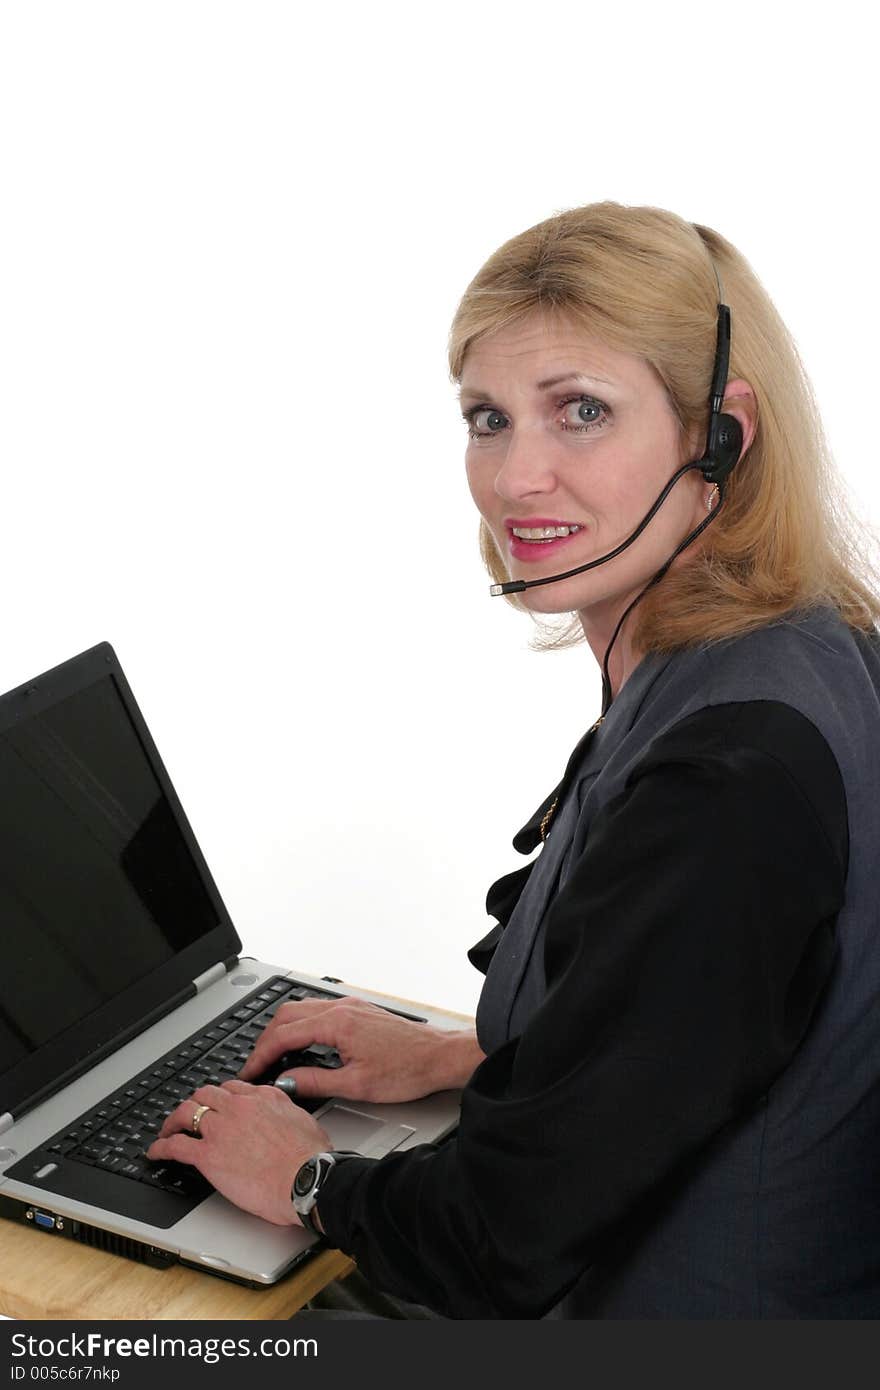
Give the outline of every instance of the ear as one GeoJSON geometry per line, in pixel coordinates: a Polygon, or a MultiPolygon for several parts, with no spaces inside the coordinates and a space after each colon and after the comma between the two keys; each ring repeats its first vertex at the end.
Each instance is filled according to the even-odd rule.
{"type": "Polygon", "coordinates": [[[737,379],[727,383],[721,412],[734,416],[740,423],[743,433],[743,444],[741,456],[746,452],[754,437],[757,428],[758,410],[757,402],[753,388],[745,380],[737,379]]]}

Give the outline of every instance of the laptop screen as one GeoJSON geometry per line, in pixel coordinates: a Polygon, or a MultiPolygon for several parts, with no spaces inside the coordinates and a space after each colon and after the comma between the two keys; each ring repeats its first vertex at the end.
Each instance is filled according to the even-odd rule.
{"type": "Polygon", "coordinates": [[[77,1025],[217,927],[220,918],[112,675],[106,675],[0,732],[0,931],[3,937],[0,975],[0,1075],[77,1025]]]}

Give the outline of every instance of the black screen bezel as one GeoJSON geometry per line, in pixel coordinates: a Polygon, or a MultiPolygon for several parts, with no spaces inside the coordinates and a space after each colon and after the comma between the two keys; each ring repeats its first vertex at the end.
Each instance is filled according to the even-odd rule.
{"type": "Polygon", "coordinates": [[[151,768],[163,792],[217,917],[217,926],[111,1000],[25,1058],[0,1077],[0,1114],[21,1112],[31,1097],[51,1093],[53,1082],[62,1085],[89,1067],[89,1057],[97,1060],[119,1037],[136,1035],[139,1020],[147,1027],[173,998],[192,991],[192,981],[220,962],[229,962],[238,956],[242,945],[112,646],[105,641],[0,697],[0,733],[111,675],[151,768]]]}

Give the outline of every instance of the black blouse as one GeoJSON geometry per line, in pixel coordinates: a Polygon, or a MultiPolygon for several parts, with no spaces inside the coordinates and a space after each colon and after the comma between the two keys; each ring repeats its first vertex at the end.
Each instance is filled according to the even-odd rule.
{"type": "MultiPolygon", "coordinates": [[[[460,1126],[454,1138],[375,1160],[353,1159],[335,1169],[321,1194],[320,1215],[330,1242],[352,1255],[379,1288],[459,1318],[542,1317],[636,1222],[649,1219],[655,1198],[724,1127],[754,1108],[797,1049],[833,967],[836,917],[843,903],[848,857],[847,803],[837,762],[816,726],[790,706],[770,700],[705,707],[655,739],[619,794],[598,812],[577,868],[549,905],[545,939],[546,997],[522,1033],[486,1058],[463,1091],[460,1126]]],[[[531,866],[494,884],[488,900],[503,922],[512,909],[531,866]]],[[[528,852],[551,795],[513,843],[528,852]]],[[[483,969],[492,955],[492,933],[471,955],[483,969]]],[[[576,749],[565,777],[577,770],[576,749]]]]}

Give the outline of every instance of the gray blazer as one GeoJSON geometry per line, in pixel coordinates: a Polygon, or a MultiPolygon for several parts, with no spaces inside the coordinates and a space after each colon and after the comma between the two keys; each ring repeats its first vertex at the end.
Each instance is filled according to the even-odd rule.
{"type": "Polygon", "coordinates": [[[837,922],[838,952],[831,980],[799,1051],[757,1109],[716,1139],[690,1179],[640,1238],[638,1258],[623,1260],[615,1278],[603,1269],[600,1289],[589,1270],[550,1317],[880,1317],[880,756],[880,634],[856,634],[823,605],[740,637],[642,661],[614,701],[605,721],[587,742],[569,794],[494,951],[478,1011],[478,1035],[487,1052],[518,1035],[545,995],[541,925],[550,899],[569,877],[599,809],[618,793],[655,738],[698,709],[734,701],[769,700],[786,702],[814,723],[836,758],[846,792],[850,840],[846,900],[837,922]],[[843,1304],[836,1293],[841,1287],[850,1290],[843,1304]],[[876,1167],[864,1154],[876,1153],[876,1167]]]}

